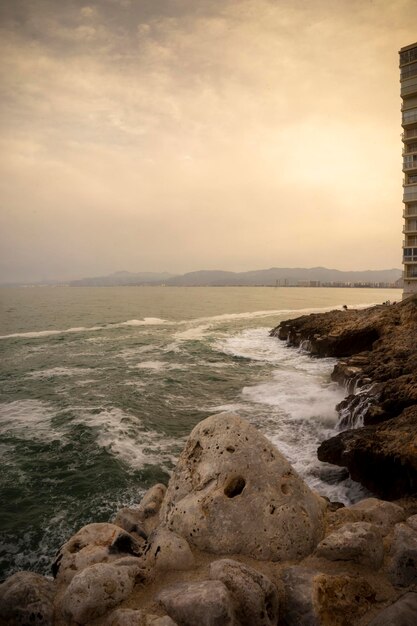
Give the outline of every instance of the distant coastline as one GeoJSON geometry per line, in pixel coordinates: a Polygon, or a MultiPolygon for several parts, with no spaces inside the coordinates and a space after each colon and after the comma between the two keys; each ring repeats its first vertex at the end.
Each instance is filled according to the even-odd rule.
{"type": "Polygon", "coordinates": [[[319,267],[313,268],[273,268],[241,272],[234,272],[219,270],[201,270],[178,275],[171,274],[167,272],[130,272],[120,271],[109,275],[90,277],[69,281],[51,280],[2,283],[1,287],[32,287],[59,286],[82,287],[146,286],[183,287],[306,287],[315,288],[319,287],[340,288],[402,288],[402,272],[399,268],[376,270],[354,271],[344,271],[319,267]]]}

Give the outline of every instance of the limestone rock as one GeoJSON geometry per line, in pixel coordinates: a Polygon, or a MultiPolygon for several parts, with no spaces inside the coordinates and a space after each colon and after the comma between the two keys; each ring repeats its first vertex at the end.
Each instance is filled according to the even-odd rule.
{"type": "Polygon", "coordinates": [[[361,521],[368,522],[378,527],[383,534],[387,534],[396,523],[401,522],[405,519],[405,513],[403,508],[393,503],[375,498],[367,498],[353,505],[339,509],[334,514],[334,519],[337,523],[341,523],[361,521]]]}
{"type": "Polygon", "coordinates": [[[164,608],[170,617],[180,626],[239,626],[234,616],[233,604],[227,589],[222,582],[215,580],[208,580],[192,583],[180,583],[170,586],[159,593],[156,599],[164,608]]]}
{"type": "Polygon", "coordinates": [[[388,572],[389,577],[393,585],[403,587],[413,584],[417,582],[417,532],[407,524],[396,524],[394,531],[394,538],[391,546],[390,557],[391,557],[388,572]]]}
{"type": "Polygon", "coordinates": [[[357,623],[361,616],[367,613],[375,599],[375,592],[369,584],[361,577],[353,577],[345,575],[339,576],[330,575],[296,566],[284,570],[283,579],[285,587],[285,600],[283,608],[283,620],[286,626],[351,626],[357,623]]]}
{"type": "Polygon", "coordinates": [[[332,561],[340,560],[345,561],[349,561],[369,567],[375,568],[379,568],[382,564],[384,553],[382,536],[377,527],[367,522],[357,522],[353,523],[348,523],[331,533],[319,543],[316,551],[316,555],[332,561]]]}
{"type": "Polygon", "coordinates": [[[361,310],[335,311],[301,317],[282,322],[271,334],[287,341],[292,345],[299,346],[302,342],[316,356],[346,357],[342,363],[336,365],[332,377],[344,385],[349,393],[361,386],[361,394],[351,395],[340,407],[340,415],[345,425],[354,421],[357,426],[362,421],[365,427],[341,432],[321,445],[318,452],[320,460],[346,467],[352,477],[383,498],[392,499],[415,494],[417,483],[417,443],[415,435],[417,424],[417,345],[415,339],[417,332],[417,295],[389,306],[378,306],[361,310]]]}
{"type": "Polygon", "coordinates": [[[143,517],[137,508],[124,507],[118,511],[112,523],[120,527],[129,533],[137,535],[145,540],[147,539],[147,534],[145,530],[143,517]]]}
{"type": "Polygon", "coordinates": [[[282,560],[302,557],[312,552],[323,535],[323,520],[326,503],[310,490],[279,451],[267,439],[245,420],[233,414],[223,413],[208,418],[197,425],[191,433],[172,476],[160,513],[162,523],[200,549],[217,554],[246,554],[261,560],[282,560]]]}
{"type": "Polygon", "coordinates": [[[141,555],[144,546],[134,537],[116,525],[104,523],[93,523],[82,528],[61,547],[52,566],[53,573],[59,582],[70,582],[74,575],[90,565],[115,561],[123,555],[141,555]]]}
{"type": "Polygon", "coordinates": [[[6,622],[12,626],[19,625],[25,626],[30,624],[34,626],[49,626],[53,624],[53,601],[55,590],[54,582],[36,573],[22,571],[14,574],[5,580],[0,586],[0,615],[6,622]]]}
{"type": "Polygon", "coordinates": [[[89,566],[74,576],[62,597],[60,604],[60,608],[64,618],[72,620],[80,624],[84,624],[95,618],[105,614],[108,610],[116,606],[130,595],[137,580],[142,580],[142,572],[139,559],[130,558],[126,564],[114,563],[101,563],[89,566]],[[138,565],[134,565],[134,561],[138,561],[138,565]]]}
{"type": "Polygon", "coordinates": [[[158,528],[149,537],[150,546],[146,553],[146,563],[148,567],[153,568],[158,571],[181,570],[187,570],[195,567],[194,558],[188,543],[184,538],[164,528],[158,528]]]}
{"type": "Polygon", "coordinates": [[[130,609],[123,609],[119,608],[112,612],[108,617],[106,621],[106,626],[177,626],[173,620],[168,616],[161,617],[150,614],[145,614],[142,610],[130,609]]]}
{"type": "Polygon", "coordinates": [[[413,530],[417,532],[417,514],[416,514],[407,518],[406,522],[413,530]]]}
{"type": "Polygon", "coordinates": [[[400,597],[395,603],[381,611],[367,626],[415,626],[417,613],[417,593],[409,592],[400,597]]]}
{"type": "Polygon", "coordinates": [[[166,487],[162,484],[156,484],[147,491],[144,495],[138,506],[133,508],[125,507],[118,511],[114,520],[114,524],[121,526],[125,530],[130,533],[135,533],[146,540],[147,535],[153,531],[159,523],[159,511],[166,492],[166,487]]]}
{"type": "Polygon", "coordinates": [[[278,622],[278,614],[279,600],[277,590],[268,577],[254,569],[232,559],[224,559],[213,562],[210,567],[210,578],[219,580],[225,584],[234,601],[236,616],[241,626],[275,626],[278,622]]]}

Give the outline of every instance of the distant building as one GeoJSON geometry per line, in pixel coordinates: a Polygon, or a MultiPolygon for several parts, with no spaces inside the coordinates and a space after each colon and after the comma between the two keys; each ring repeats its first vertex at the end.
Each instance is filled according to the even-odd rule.
{"type": "Polygon", "coordinates": [[[402,112],[403,167],[404,179],[403,183],[404,223],[403,231],[405,236],[403,243],[404,284],[403,297],[406,297],[417,292],[417,42],[402,48],[399,53],[400,57],[400,76],[402,104],[401,108],[402,112]]]}

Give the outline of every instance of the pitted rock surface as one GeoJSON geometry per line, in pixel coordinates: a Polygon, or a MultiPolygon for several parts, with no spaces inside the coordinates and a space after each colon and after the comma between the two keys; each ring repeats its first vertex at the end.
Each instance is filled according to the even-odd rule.
{"type": "Polygon", "coordinates": [[[101,563],[89,566],[74,576],[64,593],[60,603],[60,610],[65,619],[74,621],[78,624],[84,624],[104,614],[110,609],[116,606],[131,594],[137,579],[140,575],[140,567],[135,565],[133,561],[140,561],[132,557],[115,563],[101,563]]]}
{"type": "Polygon", "coordinates": [[[277,589],[268,577],[254,569],[232,559],[222,559],[212,563],[210,567],[210,578],[219,580],[225,584],[234,601],[236,616],[241,626],[276,626],[278,619],[279,599],[277,589]]]}
{"type": "Polygon", "coordinates": [[[52,626],[53,622],[53,600],[55,589],[54,582],[38,574],[26,571],[22,571],[14,574],[8,578],[5,582],[0,585],[0,619],[6,620],[6,623],[14,626],[31,624],[34,626],[52,626]]]}
{"type": "Polygon", "coordinates": [[[70,582],[74,575],[93,564],[111,562],[119,559],[124,555],[132,555],[139,556],[142,552],[144,541],[134,537],[118,526],[107,523],[92,523],[82,528],[61,547],[55,559],[52,569],[54,576],[60,582],[70,582]]]}
{"type": "Polygon", "coordinates": [[[348,523],[326,536],[319,544],[316,551],[316,555],[332,561],[349,561],[369,567],[378,568],[382,565],[384,554],[382,535],[376,526],[366,522],[356,522],[354,523],[348,523]]]}
{"type": "Polygon", "coordinates": [[[274,445],[245,420],[233,414],[223,413],[208,418],[199,423],[191,433],[171,479],[160,513],[162,523],[198,548],[216,554],[246,554],[261,560],[280,560],[300,558],[312,552],[323,536],[323,519],[326,506],[324,500],[312,492],[274,445]]]}
{"type": "Polygon", "coordinates": [[[164,608],[170,617],[180,626],[241,626],[235,617],[234,612],[233,602],[225,585],[217,580],[207,580],[191,583],[179,583],[168,587],[159,593],[156,599],[164,608]]]}

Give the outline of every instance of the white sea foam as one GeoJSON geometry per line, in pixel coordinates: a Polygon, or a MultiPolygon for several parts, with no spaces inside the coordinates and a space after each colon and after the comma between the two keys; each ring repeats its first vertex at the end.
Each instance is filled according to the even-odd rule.
{"type": "Polygon", "coordinates": [[[78,327],[72,327],[67,329],[51,330],[35,331],[16,333],[5,335],[0,335],[0,339],[21,338],[39,338],[63,334],[88,332],[101,331],[115,328],[130,327],[144,326],[165,324],[170,323],[165,320],[158,318],[149,317],[142,320],[131,319],[124,322],[109,324],[87,327],[82,326],[78,327]]]}
{"type": "Polygon", "coordinates": [[[37,400],[29,399],[24,399],[0,404],[0,433],[4,435],[10,435],[29,440],[35,439],[43,442],[47,441],[49,442],[62,437],[62,433],[58,432],[52,427],[51,420],[57,414],[51,404],[37,400]]]}
{"type": "Polygon", "coordinates": [[[159,465],[167,469],[171,468],[175,461],[174,449],[178,453],[178,447],[182,443],[176,439],[172,439],[161,433],[145,428],[142,421],[139,417],[115,407],[110,407],[99,412],[95,411],[81,410],[75,421],[95,429],[97,433],[96,443],[137,470],[147,465],[159,465]]]}
{"type": "Polygon", "coordinates": [[[137,369],[141,369],[159,371],[157,372],[162,371],[167,368],[167,363],[162,361],[158,361],[154,360],[156,361],[144,361],[136,364],[135,367],[137,369]]]}
{"type": "Polygon", "coordinates": [[[81,375],[83,376],[86,374],[95,371],[91,368],[79,368],[59,367],[35,371],[27,373],[27,377],[35,380],[40,379],[45,379],[59,377],[68,377],[81,375]]]}
{"type": "Polygon", "coordinates": [[[184,331],[179,331],[174,334],[174,339],[181,341],[193,340],[193,341],[201,339],[207,335],[207,330],[211,328],[211,324],[203,324],[205,325],[192,326],[184,331]]]}

